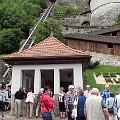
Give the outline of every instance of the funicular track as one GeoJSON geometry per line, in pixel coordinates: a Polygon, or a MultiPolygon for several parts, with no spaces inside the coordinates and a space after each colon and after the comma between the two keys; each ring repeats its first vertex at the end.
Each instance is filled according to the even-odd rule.
{"type": "MultiPolygon", "coordinates": [[[[20,49],[19,52],[21,52],[21,51],[31,47],[33,45],[34,41],[34,36],[33,35],[40,22],[43,21],[43,23],[50,14],[53,8],[55,3],[50,3],[48,7],[44,12],[39,18],[38,22],[37,23],[34,27],[26,40],[20,49]]],[[[9,73],[11,69],[9,66],[3,75],[3,78],[5,78],[8,73],[9,73]]]]}

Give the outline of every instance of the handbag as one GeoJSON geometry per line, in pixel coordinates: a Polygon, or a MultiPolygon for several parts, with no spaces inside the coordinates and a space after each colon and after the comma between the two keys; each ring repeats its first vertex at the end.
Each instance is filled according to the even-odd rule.
{"type": "Polygon", "coordinates": [[[77,116],[77,106],[78,102],[78,98],[77,96],[74,100],[74,107],[72,111],[71,117],[74,118],[78,117],[77,116]]]}
{"type": "Polygon", "coordinates": [[[108,112],[112,114],[114,114],[114,108],[112,107],[113,108],[108,108],[108,112]]]}
{"type": "Polygon", "coordinates": [[[74,107],[72,111],[71,117],[74,118],[78,117],[77,116],[77,107],[74,107]]]}

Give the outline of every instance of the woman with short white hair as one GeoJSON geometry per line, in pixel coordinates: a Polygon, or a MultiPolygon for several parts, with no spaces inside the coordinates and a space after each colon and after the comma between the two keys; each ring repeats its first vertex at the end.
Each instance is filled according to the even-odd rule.
{"type": "Polygon", "coordinates": [[[109,114],[105,104],[104,101],[103,101],[101,96],[99,96],[99,90],[97,88],[93,88],[91,91],[91,96],[86,99],[86,116],[88,120],[109,120],[109,114]]]}

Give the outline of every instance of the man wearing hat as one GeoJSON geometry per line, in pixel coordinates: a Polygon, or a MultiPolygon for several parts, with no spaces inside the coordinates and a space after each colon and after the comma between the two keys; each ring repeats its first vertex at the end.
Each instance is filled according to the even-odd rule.
{"type": "Polygon", "coordinates": [[[91,88],[89,84],[88,86],[87,84],[86,89],[84,92],[84,96],[87,98],[91,96],[91,88]]]}
{"type": "Polygon", "coordinates": [[[71,117],[72,111],[74,107],[74,96],[75,98],[74,86],[73,85],[69,85],[68,89],[70,90],[66,93],[65,99],[66,107],[66,111],[68,114],[68,120],[73,120],[75,119],[71,117]]]}

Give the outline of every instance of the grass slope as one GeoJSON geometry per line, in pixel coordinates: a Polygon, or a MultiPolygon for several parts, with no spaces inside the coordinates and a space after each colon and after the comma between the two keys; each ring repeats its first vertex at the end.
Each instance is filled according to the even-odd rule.
{"type": "MultiPolygon", "coordinates": [[[[94,73],[120,73],[120,67],[111,66],[105,65],[99,65],[97,68],[93,69],[87,69],[84,74],[84,86],[88,85],[89,84],[92,88],[95,87],[99,89],[99,90],[103,90],[104,89],[104,85],[100,84],[96,84],[96,82],[93,76],[94,73]]],[[[117,92],[117,90],[119,86],[120,85],[110,85],[110,90],[114,92],[117,92]]]]}

